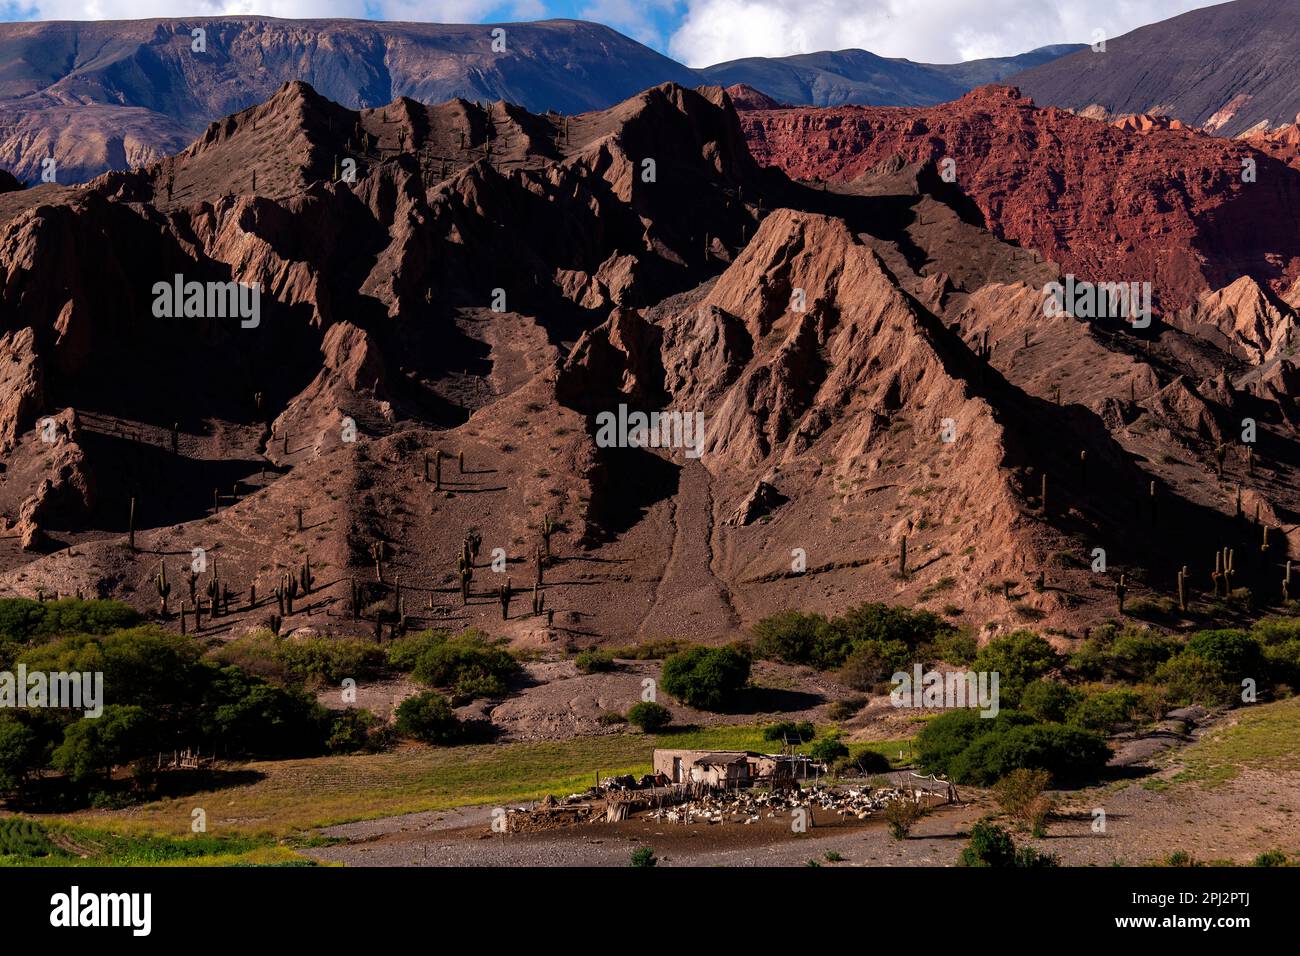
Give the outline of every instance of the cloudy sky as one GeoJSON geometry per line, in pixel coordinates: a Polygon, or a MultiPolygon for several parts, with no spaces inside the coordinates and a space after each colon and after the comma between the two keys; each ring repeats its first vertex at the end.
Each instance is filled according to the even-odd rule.
{"type": "Polygon", "coordinates": [[[571,17],[601,21],[694,67],[745,56],[777,56],[830,49],[863,48],[881,55],[931,62],[951,62],[982,57],[1010,55],[1051,43],[1090,42],[1097,29],[1109,37],[1212,3],[1217,0],[0,0],[0,19],[104,19],[253,13],[292,18],[343,17],[440,22],[479,22],[571,17]]]}

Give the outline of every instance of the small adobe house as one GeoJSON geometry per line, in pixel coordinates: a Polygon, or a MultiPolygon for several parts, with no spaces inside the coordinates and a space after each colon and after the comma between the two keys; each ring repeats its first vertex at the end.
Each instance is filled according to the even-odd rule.
{"type": "Polygon", "coordinates": [[[656,775],[661,774],[674,784],[698,783],[721,788],[734,788],[782,780],[806,779],[812,764],[810,758],[800,755],[771,755],[748,751],[711,751],[668,749],[656,749],[653,754],[653,765],[656,775]]]}

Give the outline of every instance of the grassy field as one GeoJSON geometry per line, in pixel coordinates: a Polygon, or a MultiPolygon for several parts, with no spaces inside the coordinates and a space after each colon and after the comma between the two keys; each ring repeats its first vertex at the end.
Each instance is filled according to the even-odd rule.
{"type": "MultiPolygon", "coordinates": [[[[317,827],[398,814],[480,804],[504,805],[585,790],[599,777],[651,771],[651,751],[656,747],[770,751],[759,726],[724,726],[651,735],[632,732],[562,741],[526,742],[442,748],[408,745],[392,753],[242,764],[232,772],[257,775],[256,779],[177,798],[164,799],[121,811],[87,811],[46,821],[51,830],[69,826],[90,837],[74,839],[80,845],[104,843],[99,863],[277,863],[294,859],[292,846],[317,827]],[[164,846],[139,842],[154,838],[183,843],[197,838],[190,834],[191,813],[197,807],[206,811],[208,842],[217,839],[200,858],[148,860],[140,857],[164,846]]],[[[853,753],[869,749],[883,753],[896,763],[906,740],[849,745],[853,753]]]]}
{"type": "Polygon", "coordinates": [[[1178,755],[1185,768],[1173,778],[1175,782],[1193,781],[1212,786],[1231,780],[1244,768],[1272,771],[1300,771],[1300,696],[1274,703],[1248,706],[1234,711],[1228,721],[1178,755]]]}

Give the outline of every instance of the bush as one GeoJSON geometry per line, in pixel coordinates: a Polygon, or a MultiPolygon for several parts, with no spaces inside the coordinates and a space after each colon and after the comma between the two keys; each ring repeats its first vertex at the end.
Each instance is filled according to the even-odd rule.
{"type": "Polygon", "coordinates": [[[1108,733],[1112,732],[1117,726],[1131,722],[1143,696],[1134,690],[1116,688],[1090,694],[1079,701],[1071,713],[1069,723],[1087,730],[1108,733]]]}
{"type": "Polygon", "coordinates": [[[890,679],[893,674],[906,668],[913,655],[906,644],[897,640],[882,641],[875,639],[868,639],[856,645],[849,654],[838,673],[839,678],[846,686],[859,691],[871,691],[890,679]]]}
{"type": "Polygon", "coordinates": [[[430,744],[451,744],[460,739],[463,727],[446,699],[435,692],[427,691],[405,698],[395,711],[395,724],[397,731],[404,736],[430,744]]]}
{"type": "Polygon", "coordinates": [[[762,734],[764,741],[779,743],[806,743],[813,740],[816,735],[815,725],[808,721],[783,721],[765,726],[762,734]]]}
{"type": "Polygon", "coordinates": [[[999,673],[999,693],[1004,706],[1016,706],[1025,687],[1031,682],[1059,666],[1060,658],[1048,641],[1036,634],[1026,631],[1015,631],[1003,637],[992,640],[978,654],[971,667],[976,671],[999,673]]]}
{"type": "Polygon", "coordinates": [[[1035,724],[1028,715],[1015,711],[1002,711],[994,718],[981,718],[975,711],[959,710],[941,715],[928,722],[917,737],[918,760],[925,771],[946,775],[955,782],[986,786],[1020,768],[1046,770],[1058,785],[1095,779],[1104,768],[1111,753],[1103,738],[1095,734],[1054,723],[1035,724]]]}
{"type": "Polygon", "coordinates": [[[408,673],[414,669],[420,658],[426,651],[447,641],[453,635],[448,630],[438,629],[405,634],[389,643],[387,647],[387,657],[389,666],[401,672],[408,673]]]}
{"type": "Polygon", "coordinates": [[[633,850],[630,859],[630,865],[633,867],[653,867],[657,865],[658,861],[653,849],[648,846],[642,846],[633,850]]]}
{"type": "Polygon", "coordinates": [[[849,749],[842,741],[838,734],[833,734],[814,741],[807,754],[814,760],[828,765],[833,763],[838,759],[849,755],[849,749]]]}
{"type": "Polygon", "coordinates": [[[667,692],[690,706],[705,710],[720,710],[731,705],[748,680],[751,666],[748,654],[736,647],[709,648],[699,647],[672,656],[663,663],[661,682],[667,692]]]}
{"type": "Polygon", "coordinates": [[[1122,629],[1114,625],[1104,625],[1097,628],[1070,658],[1069,667],[1085,679],[1096,680],[1134,682],[1149,680],[1155,673],[1157,668],[1178,650],[1178,643],[1172,638],[1146,627],[1129,626],[1122,629]]]}
{"type": "Polygon", "coordinates": [[[0,637],[19,643],[27,643],[40,639],[81,634],[106,635],[116,630],[135,627],[140,623],[141,616],[133,607],[117,601],[66,599],[42,602],[21,598],[0,598],[0,637]]]}
{"type": "Polygon", "coordinates": [[[1044,793],[1051,781],[1050,774],[1042,770],[1032,770],[1022,768],[1011,772],[994,785],[995,795],[1001,810],[1016,821],[1024,829],[1032,830],[1035,836],[1041,836],[1048,818],[1054,807],[1053,802],[1044,793]]]}
{"type": "Polygon", "coordinates": [[[0,714],[0,794],[20,789],[32,771],[38,767],[42,756],[42,749],[39,738],[23,721],[9,714],[0,714]]]}
{"type": "Polygon", "coordinates": [[[58,849],[50,840],[44,827],[39,823],[23,818],[11,817],[0,819],[0,857],[9,856],[30,859],[52,856],[59,853],[58,849]]]}
{"type": "Polygon", "coordinates": [[[388,726],[384,721],[365,709],[349,707],[333,715],[329,736],[326,741],[326,749],[333,754],[383,751],[392,743],[388,726]]]}
{"type": "Polygon", "coordinates": [[[1021,695],[1020,708],[1040,721],[1057,722],[1064,722],[1080,698],[1078,693],[1063,683],[1048,679],[1039,679],[1028,684],[1021,695]]]}
{"type": "Polygon", "coordinates": [[[629,710],[626,716],[627,721],[646,733],[654,733],[671,724],[672,716],[670,710],[661,704],[643,701],[636,704],[629,710]]]}
{"type": "Polygon", "coordinates": [[[51,763],[54,768],[64,773],[76,783],[100,774],[110,778],[113,767],[127,762],[143,753],[150,745],[146,711],[137,705],[110,705],[104,707],[102,715],[95,720],[76,720],[67,726],[63,742],[53,753],[51,763]]]}
{"type": "Polygon", "coordinates": [[[493,697],[505,694],[507,682],[519,669],[517,661],[496,642],[491,641],[476,629],[469,629],[456,636],[433,637],[419,654],[412,670],[412,676],[418,681],[431,687],[452,689],[458,699],[469,700],[478,697],[493,697]]]}
{"type": "Polygon", "coordinates": [[[1285,853],[1280,851],[1270,851],[1259,854],[1252,862],[1252,866],[1257,867],[1283,867],[1287,865],[1287,857],[1285,853]]]}
{"type": "Polygon", "coordinates": [[[952,665],[967,665],[972,663],[978,655],[978,641],[976,637],[968,633],[955,630],[939,635],[932,644],[933,655],[939,660],[952,665]]]}
{"type": "Polygon", "coordinates": [[[279,641],[277,656],[290,676],[311,685],[336,684],[346,678],[359,679],[378,674],[388,658],[385,652],[372,642],[356,638],[295,635],[279,641]]]}
{"type": "Polygon", "coordinates": [[[579,653],[575,659],[575,664],[580,673],[587,674],[612,671],[615,667],[615,660],[613,654],[609,651],[594,649],[588,649],[579,653]]]}
{"type": "Polygon", "coordinates": [[[1240,686],[1225,680],[1223,671],[1196,654],[1181,654],[1163,663],[1156,673],[1156,680],[1167,689],[1169,702],[1176,705],[1197,704],[1209,707],[1230,706],[1240,701],[1240,686]]]}
{"type": "Polygon", "coordinates": [[[900,841],[908,838],[913,827],[925,813],[925,808],[921,803],[907,798],[900,798],[889,801],[886,806],[883,815],[888,825],[892,838],[900,841]]]}
{"type": "MultiPolygon", "coordinates": [[[[853,670],[859,674],[863,664],[873,667],[883,660],[908,659],[912,652],[952,632],[953,627],[933,612],[869,602],[849,610],[839,617],[828,619],[821,615],[789,610],[761,619],[752,629],[756,657],[796,664],[807,664],[822,670],[834,670],[843,666],[855,649],[873,643],[875,659],[865,658],[853,670]]],[[[880,679],[887,678],[898,666],[891,663],[880,679]]]]}
{"type": "Polygon", "coordinates": [[[1182,654],[1199,657],[1221,674],[1225,682],[1239,685],[1243,678],[1260,679],[1264,669],[1261,645],[1255,637],[1241,630],[1213,630],[1197,632],[1188,639],[1182,654]]]}
{"type": "Polygon", "coordinates": [[[960,855],[958,865],[968,867],[1055,867],[1059,862],[1055,856],[1048,854],[1041,854],[1030,847],[1017,849],[1011,836],[1004,828],[981,820],[972,827],[969,843],[960,855]]]}

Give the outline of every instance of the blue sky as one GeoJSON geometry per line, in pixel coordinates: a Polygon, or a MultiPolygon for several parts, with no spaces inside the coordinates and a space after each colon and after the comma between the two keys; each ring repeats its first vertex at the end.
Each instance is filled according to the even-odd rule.
{"type": "Polygon", "coordinates": [[[693,67],[745,56],[773,56],[857,47],[883,55],[932,62],[954,62],[982,57],[1010,55],[1051,43],[1090,42],[1098,30],[1111,38],[1145,24],[1218,2],[1214,0],[0,0],[0,19],[118,19],[236,14],[261,14],[291,18],[340,17],[441,22],[486,22],[565,17],[602,22],[693,67]]]}

